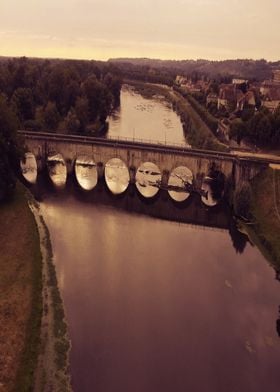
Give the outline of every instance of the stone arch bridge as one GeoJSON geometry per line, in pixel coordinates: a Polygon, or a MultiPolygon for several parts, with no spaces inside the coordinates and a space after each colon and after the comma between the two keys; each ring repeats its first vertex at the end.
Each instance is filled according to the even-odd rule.
{"type": "MultiPolygon", "coordinates": [[[[234,186],[240,182],[250,180],[258,173],[269,165],[271,161],[260,157],[244,156],[237,156],[237,154],[195,149],[188,147],[180,147],[161,144],[144,143],[130,139],[110,139],[104,138],[68,135],[25,131],[17,131],[24,139],[24,143],[28,151],[34,154],[36,159],[39,171],[45,167],[48,156],[59,152],[63,157],[66,163],[67,169],[67,173],[71,173],[74,167],[77,157],[86,155],[93,159],[98,168],[98,176],[103,177],[105,164],[112,158],[120,158],[127,166],[129,170],[131,183],[135,183],[135,173],[142,163],[147,162],[152,162],[156,164],[162,173],[162,184],[166,186],[170,174],[172,170],[179,166],[184,166],[190,169],[193,175],[194,182],[198,187],[205,177],[214,170],[223,173],[226,179],[231,181],[234,186]]],[[[278,159],[276,163],[280,163],[278,159]]]]}

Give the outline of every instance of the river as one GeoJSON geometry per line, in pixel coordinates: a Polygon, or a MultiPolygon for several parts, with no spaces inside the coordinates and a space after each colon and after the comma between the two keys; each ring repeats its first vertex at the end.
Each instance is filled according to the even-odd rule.
{"type": "MultiPolygon", "coordinates": [[[[43,194],[41,208],[50,232],[59,285],[63,297],[72,345],[71,356],[71,371],[74,392],[226,392],[278,392],[280,387],[279,361],[280,357],[279,323],[280,286],[273,269],[257,249],[238,232],[234,236],[230,217],[224,206],[207,207],[198,199],[190,198],[181,204],[171,200],[163,190],[156,199],[144,200],[135,187],[127,189],[125,196],[112,196],[104,184],[85,195],[85,191],[78,193],[68,189],[59,192],[47,191],[43,194]],[[158,211],[158,216],[174,219],[168,214],[175,213],[186,223],[177,223],[137,213],[158,211]]],[[[124,91],[120,117],[128,110],[129,92],[124,91]]],[[[134,136],[146,138],[137,128],[142,124],[138,121],[134,136]]],[[[136,106],[130,102],[132,118],[136,106]]],[[[157,112],[157,104],[153,101],[153,111],[157,112]]],[[[131,126],[125,135],[131,137],[131,126]]],[[[147,124],[141,119],[145,131],[147,124]]],[[[183,140],[180,135],[175,141],[183,140]]],[[[111,132],[117,132],[113,126],[111,132]]]]}
{"type": "Polygon", "coordinates": [[[130,85],[124,85],[121,91],[120,105],[109,118],[109,126],[108,137],[116,138],[133,138],[136,140],[141,140],[170,144],[179,144],[186,145],[187,143],[184,134],[182,124],[179,117],[172,109],[171,105],[160,96],[150,99],[145,98],[138,93],[130,85]]]}

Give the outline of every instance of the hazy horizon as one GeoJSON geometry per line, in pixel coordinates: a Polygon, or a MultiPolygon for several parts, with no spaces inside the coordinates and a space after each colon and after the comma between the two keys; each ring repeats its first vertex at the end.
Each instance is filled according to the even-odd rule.
{"type": "Polygon", "coordinates": [[[212,60],[239,59],[265,59],[276,62],[280,57],[279,49],[280,35],[279,23],[280,5],[279,0],[268,0],[264,3],[258,0],[233,0],[229,3],[219,0],[178,0],[171,2],[164,0],[96,0],[48,0],[48,2],[35,0],[10,1],[0,4],[0,55],[12,57],[66,58],[77,59],[92,59],[105,61],[111,58],[145,58],[167,60],[206,59],[212,60]]]}

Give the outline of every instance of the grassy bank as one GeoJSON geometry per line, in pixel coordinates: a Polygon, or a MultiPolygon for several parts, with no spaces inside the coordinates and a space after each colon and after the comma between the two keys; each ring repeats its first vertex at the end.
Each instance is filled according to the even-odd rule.
{"type": "Polygon", "coordinates": [[[189,101],[180,94],[169,87],[164,85],[158,85],[136,81],[126,80],[125,82],[133,86],[140,94],[146,98],[152,98],[155,96],[162,96],[169,102],[170,102],[180,117],[182,122],[185,135],[188,142],[193,148],[200,148],[218,151],[227,151],[227,147],[223,144],[215,137],[210,129],[202,119],[195,109],[191,105],[189,101]]]}
{"type": "Polygon", "coordinates": [[[29,208],[23,185],[18,184],[14,198],[11,202],[0,205],[0,216],[1,220],[0,231],[0,267],[1,271],[0,280],[1,289],[0,294],[0,389],[6,391],[27,391],[32,390],[33,376],[36,365],[40,341],[40,330],[42,310],[42,262],[38,232],[34,217],[29,208]]]}
{"type": "Polygon", "coordinates": [[[254,180],[252,185],[253,191],[253,197],[251,211],[256,224],[251,226],[247,229],[250,236],[254,243],[257,245],[264,255],[279,272],[280,270],[280,201],[280,170],[268,169],[257,176],[254,180]]]}
{"type": "Polygon", "coordinates": [[[41,251],[43,258],[43,307],[44,311],[42,316],[41,343],[36,372],[35,377],[35,392],[48,391],[60,391],[66,392],[71,391],[69,368],[69,356],[70,344],[65,317],[63,304],[58,286],[55,267],[53,263],[53,255],[49,232],[40,211],[40,206],[33,201],[31,208],[34,214],[39,232],[41,245],[41,251]]]}

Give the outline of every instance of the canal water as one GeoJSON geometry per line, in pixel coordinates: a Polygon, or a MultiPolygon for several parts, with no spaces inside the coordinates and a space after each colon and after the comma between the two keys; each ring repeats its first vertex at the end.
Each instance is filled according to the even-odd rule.
{"type": "MultiPolygon", "coordinates": [[[[129,186],[123,195],[112,195],[104,183],[90,191],[81,191],[80,197],[72,190],[44,192],[40,206],[50,232],[59,285],[63,297],[72,345],[70,362],[73,387],[75,392],[233,392],[278,392],[280,388],[279,362],[280,358],[279,319],[280,284],[273,269],[255,247],[234,228],[224,206],[208,206],[199,199],[188,198],[180,204],[162,191],[154,198],[144,200],[138,188],[129,186]],[[159,210],[159,215],[172,219],[169,212],[184,218],[185,224],[134,213],[159,210]]],[[[124,90],[122,96],[121,118],[127,110],[127,100],[134,112],[136,106],[129,101],[129,93],[134,103],[135,93],[124,90]]],[[[144,129],[149,122],[149,116],[146,122],[141,119],[144,129]]],[[[153,101],[153,110],[157,112],[157,104],[153,101]]]]}
{"type": "Polygon", "coordinates": [[[161,96],[157,96],[152,99],[145,98],[135,91],[132,86],[124,85],[121,91],[121,95],[120,99],[121,103],[119,108],[115,110],[113,114],[109,118],[109,124],[108,137],[117,138],[128,138],[138,140],[142,140],[164,144],[177,144],[186,145],[187,143],[184,134],[182,124],[178,115],[173,110],[171,105],[161,96]]]}

